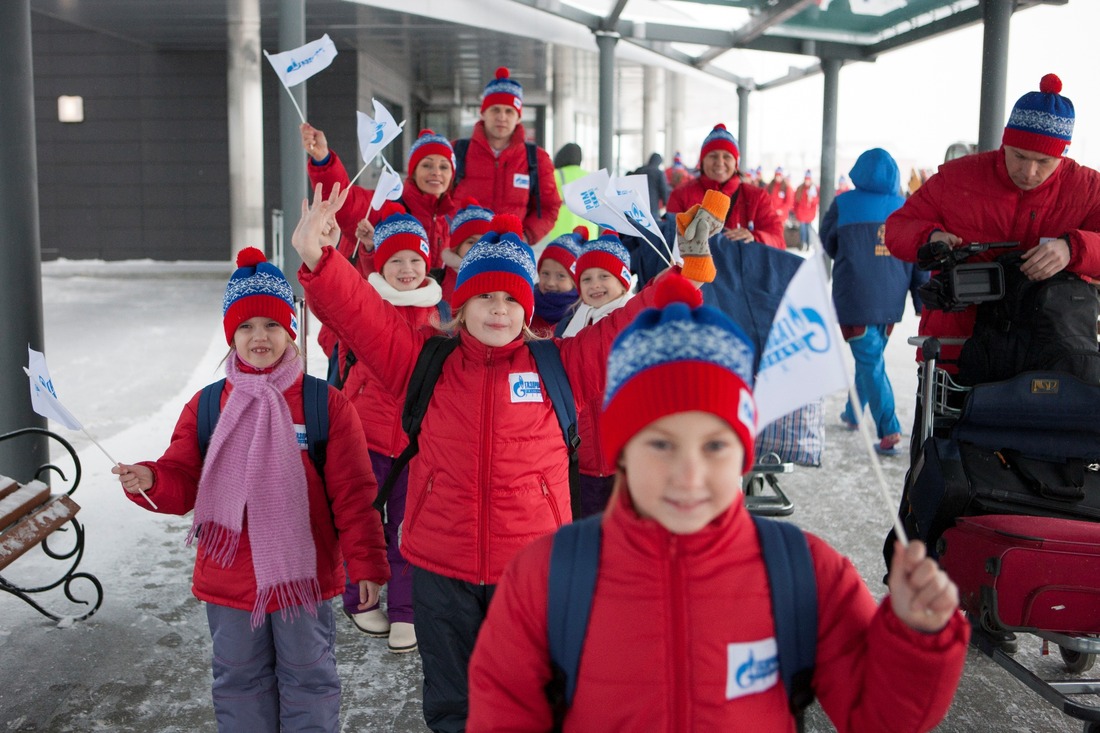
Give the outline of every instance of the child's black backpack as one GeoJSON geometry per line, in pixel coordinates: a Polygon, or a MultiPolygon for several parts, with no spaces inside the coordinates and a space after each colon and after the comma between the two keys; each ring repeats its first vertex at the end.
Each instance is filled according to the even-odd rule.
{"type": "MultiPolygon", "coordinates": [[[[408,446],[394,461],[386,479],[380,487],[374,507],[384,513],[386,503],[400,474],[419,450],[418,439],[422,422],[445,360],[459,346],[460,338],[438,335],[428,339],[422,348],[411,376],[402,414],[402,425],[409,438],[408,446]]],[[[573,516],[579,516],[580,510],[578,448],[580,441],[576,424],[576,410],[571,387],[555,341],[535,339],[526,344],[535,360],[540,378],[557,417],[569,455],[569,475],[570,497],[573,516]]]]}
{"type": "MultiPolygon", "coordinates": [[[[302,391],[308,454],[318,473],[323,480],[329,430],[328,399],[328,384],[325,380],[306,374],[303,376],[302,391]]],[[[221,411],[220,397],[226,380],[224,378],[203,388],[200,394],[197,410],[197,437],[200,456],[204,459],[221,411]]]]}
{"type": "MultiPolygon", "coordinates": [[[[752,516],[758,534],[770,588],[778,653],[779,676],[787,692],[789,706],[799,732],[804,731],[804,711],[815,699],[812,681],[815,665],[818,622],[817,586],[813,562],[804,533],[796,525],[752,516]]],[[[546,690],[554,712],[554,731],[561,730],[566,712],[572,704],[598,575],[603,515],[597,514],[564,526],[554,535],[550,557],[548,591],[548,647],[555,673],[546,690]]]]}
{"type": "Polygon", "coordinates": [[[1006,380],[1024,371],[1056,371],[1071,374],[1089,383],[1100,384],[1100,353],[1097,342],[1097,321],[1100,314],[1100,299],[1094,286],[1073,273],[1062,271],[1045,280],[1032,282],[1020,272],[1021,254],[1016,252],[997,258],[1004,272],[1005,288],[1003,299],[979,303],[973,334],[963,346],[959,359],[958,381],[965,385],[1006,380]]]}

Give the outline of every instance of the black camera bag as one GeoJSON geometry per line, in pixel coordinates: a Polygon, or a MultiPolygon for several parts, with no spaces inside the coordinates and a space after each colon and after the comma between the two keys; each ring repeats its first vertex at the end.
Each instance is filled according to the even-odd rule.
{"type": "Polygon", "coordinates": [[[1100,299],[1094,286],[1072,273],[1062,271],[1045,280],[1032,282],[1020,272],[1020,253],[1016,252],[996,258],[1004,270],[1005,293],[1002,299],[979,304],[973,334],[964,345],[959,358],[958,382],[965,385],[1005,380],[1025,371],[1037,370],[1056,371],[1071,374],[1089,383],[1100,384],[1100,351],[1097,346],[1097,320],[1100,315],[1100,299]]]}

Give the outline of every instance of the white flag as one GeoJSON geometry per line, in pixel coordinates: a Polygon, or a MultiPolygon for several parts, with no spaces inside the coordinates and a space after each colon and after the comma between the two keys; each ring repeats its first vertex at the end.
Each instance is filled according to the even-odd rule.
{"type": "Polygon", "coordinates": [[[301,83],[330,65],[337,54],[336,46],[326,33],[322,38],[290,51],[270,55],[265,49],[264,53],[285,87],[289,88],[301,83]]]}
{"type": "Polygon", "coordinates": [[[634,224],[636,228],[649,230],[659,241],[664,241],[664,236],[653,217],[650,206],[648,178],[642,174],[611,178],[606,196],[607,203],[634,224]]]}
{"type": "Polygon", "coordinates": [[[59,401],[53,386],[48,370],[44,354],[31,349],[28,344],[28,367],[23,368],[30,380],[30,393],[32,409],[38,414],[49,419],[54,420],[73,430],[83,430],[82,425],[59,401]]]}
{"type": "Polygon", "coordinates": [[[789,283],[772,324],[760,363],[754,390],[758,416],[757,428],[758,432],[775,420],[828,394],[849,388],[841,348],[843,341],[828,288],[824,264],[819,249],[803,262],[789,283]]]}
{"type": "Polygon", "coordinates": [[[364,165],[370,164],[378,153],[387,145],[401,134],[404,122],[398,124],[386,108],[376,100],[372,98],[374,119],[362,112],[357,111],[357,129],[359,146],[364,165]]]}
{"type": "Polygon", "coordinates": [[[570,211],[584,219],[622,234],[643,236],[631,222],[607,203],[606,197],[610,182],[610,178],[605,168],[564,185],[562,191],[564,203],[570,211]]]}
{"type": "Polygon", "coordinates": [[[403,183],[399,175],[394,170],[383,155],[383,170],[375,188],[370,205],[371,210],[379,210],[385,200],[397,200],[403,195],[403,183]]]}

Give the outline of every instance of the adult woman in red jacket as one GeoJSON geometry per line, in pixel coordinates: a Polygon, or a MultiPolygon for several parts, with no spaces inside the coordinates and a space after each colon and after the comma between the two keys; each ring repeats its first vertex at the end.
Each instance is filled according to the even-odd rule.
{"type": "Polygon", "coordinates": [[[728,239],[739,242],[758,242],[781,249],[786,247],[783,232],[784,223],[777,217],[766,191],[743,183],[738,173],[739,153],[736,139],[728,132],[723,124],[717,124],[704,140],[700,153],[700,174],[696,179],[683,184],[672,192],[666,208],[669,214],[684,212],[702,201],[707,191],[716,190],[728,196],[731,202],[722,234],[728,239]]]}
{"type": "MultiPolygon", "coordinates": [[[[754,463],[755,408],[751,391],[753,347],[742,331],[719,311],[702,305],[701,294],[669,277],[655,287],[658,308],[645,311],[616,339],[609,358],[606,395],[600,420],[603,453],[618,465],[616,490],[602,519],[598,573],[579,666],[574,670],[575,694],[563,720],[563,731],[739,731],[793,733],[796,725],[780,675],[769,585],[756,528],[742,500],[741,474],[754,463]]],[[[817,646],[811,687],[840,733],[875,731],[929,731],[948,709],[965,661],[969,627],[958,610],[958,590],[915,541],[896,554],[890,577],[890,596],[877,605],[852,564],[820,539],[806,535],[817,584],[817,646]]],[[[543,537],[520,552],[505,571],[471,660],[469,731],[546,731],[552,728],[554,679],[548,640],[548,570],[553,537],[543,537]]]]}
{"type": "MultiPolygon", "coordinates": [[[[402,551],[413,567],[413,597],[419,646],[425,677],[424,714],[429,727],[438,731],[463,731],[466,720],[466,669],[476,636],[504,566],[525,544],[571,521],[567,450],[552,406],[545,396],[535,361],[526,345],[534,302],[535,262],[530,249],[520,238],[521,223],[516,217],[498,216],[493,229],[474,244],[461,262],[452,303],[459,346],[446,359],[422,424],[419,453],[410,465],[406,519],[402,532],[402,551]]],[[[320,318],[330,320],[394,397],[403,399],[420,352],[431,331],[414,329],[360,279],[320,236],[325,220],[341,204],[335,195],[323,200],[318,189],[312,206],[303,205],[303,217],[292,240],[304,263],[298,275],[320,318]]],[[[556,341],[578,408],[603,390],[606,355],[613,337],[652,298],[645,290],[623,308],[569,339],[556,341]]]]}

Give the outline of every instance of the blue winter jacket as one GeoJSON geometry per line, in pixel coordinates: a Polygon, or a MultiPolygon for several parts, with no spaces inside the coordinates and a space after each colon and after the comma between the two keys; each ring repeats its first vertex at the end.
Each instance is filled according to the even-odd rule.
{"type": "Polygon", "coordinates": [[[885,221],[891,213],[902,206],[904,199],[900,194],[900,176],[896,162],[885,150],[874,148],[861,154],[849,174],[855,188],[836,197],[824,217],[820,233],[824,249],[834,259],[833,276],[833,299],[841,325],[893,324],[903,317],[906,292],[913,292],[914,306],[919,311],[921,306],[915,296],[916,288],[928,279],[928,274],[892,256],[885,244],[885,221]]]}

